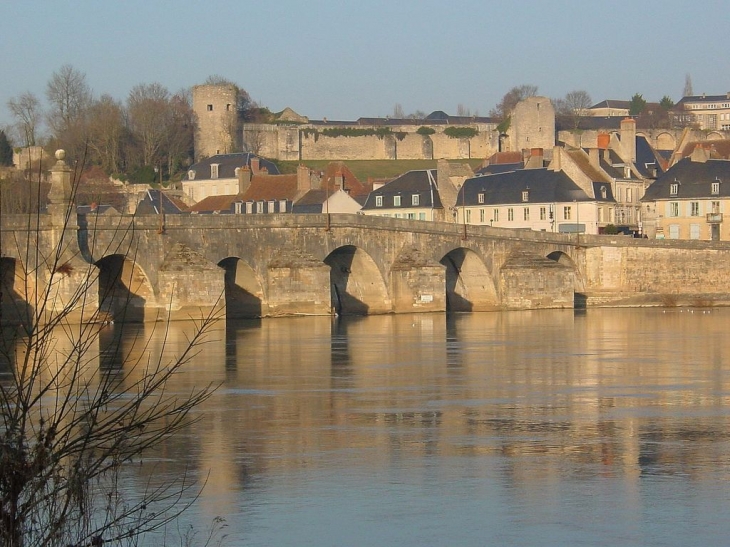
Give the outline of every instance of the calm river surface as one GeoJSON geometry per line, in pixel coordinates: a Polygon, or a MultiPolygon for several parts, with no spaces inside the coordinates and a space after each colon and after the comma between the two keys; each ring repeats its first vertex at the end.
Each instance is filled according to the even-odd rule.
{"type": "MultiPolygon", "coordinates": [[[[147,458],[160,477],[180,474],[186,467],[199,477],[208,476],[206,488],[184,519],[203,532],[215,516],[226,518],[227,545],[272,547],[385,546],[718,546],[730,544],[730,309],[675,309],[655,309],[517,312],[450,315],[432,314],[335,319],[314,317],[236,323],[218,330],[173,388],[181,390],[213,381],[222,385],[197,413],[201,419],[147,458]]],[[[183,343],[186,325],[175,325],[171,344],[183,343]]]]}

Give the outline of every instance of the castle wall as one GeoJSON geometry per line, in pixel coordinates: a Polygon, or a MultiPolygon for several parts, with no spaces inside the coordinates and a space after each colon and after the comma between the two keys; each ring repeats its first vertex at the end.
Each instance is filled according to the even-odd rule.
{"type": "MultiPolygon", "coordinates": [[[[429,136],[416,133],[420,126],[388,126],[392,133],[384,136],[369,135],[351,136],[342,135],[336,136],[323,134],[323,127],[310,125],[286,126],[267,124],[244,124],[243,129],[243,140],[249,150],[267,158],[290,161],[323,160],[378,160],[401,159],[457,159],[486,158],[498,150],[496,126],[489,124],[475,124],[461,127],[471,127],[477,131],[477,135],[471,138],[454,138],[443,132],[448,126],[440,125],[430,126],[435,132],[429,136]]],[[[326,129],[369,129],[362,126],[343,126],[331,125],[326,129]]]]}

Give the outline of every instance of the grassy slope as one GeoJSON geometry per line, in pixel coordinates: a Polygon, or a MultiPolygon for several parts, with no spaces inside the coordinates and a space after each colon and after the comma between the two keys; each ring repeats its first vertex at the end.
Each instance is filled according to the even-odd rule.
{"type": "MultiPolygon", "coordinates": [[[[353,161],[349,160],[344,162],[347,166],[360,181],[365,182],[370,178],[375,179],[391,179],[408,171],[434,168],[438,165],[436,160],[361,160],[353,161]]],[[[329,160],[303,161],[301,163],[314,170],[324,170],[330,162],[329,160]]],[[[282,173],[294,173],[300,162],[282,162],[277,162],[282,173]]],[[[483,159],[473,159],[469,160],[450,160],[451,163],[469,163],[472,169],[476,169],[482,165],[483,159]]]]}

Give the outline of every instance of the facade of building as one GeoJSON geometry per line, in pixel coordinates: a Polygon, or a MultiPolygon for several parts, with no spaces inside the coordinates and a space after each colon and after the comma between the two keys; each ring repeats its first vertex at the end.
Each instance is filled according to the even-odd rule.
{"type": "Polygon", "coordinates": [[[445,221],[447,213],[442,203],[438,186],[438,169],[409,171],[386,184],[372,191],[368,196],[361,210],[363,214],[369,215],[430,221],[445,221]]]}
{"type": "Polygon", "coordinates": [[[730,92],[723,95],[704,95],[683,97],[675,106],[673,110],[674,124],[681,126],[695,126],[701,130],[710,131],[715,130],[730,131],[730,92]]]}
{"type": "Polygon", "coordinates": [[[647,236],[662,239],[688,239],[722,241],[730,241],[730,225],[724,222],[724,213],[730,210],[730,160],[722,159],[710,159],[705,148],[698,147],[690,157],[682,159],[660,176],[647,190],[642,200],[647,236]]]}
{"type": "Polygon", "coordinates": [[[210,196],[231,195],[239,192],[239,169],[249,169],[252,174],[266,174],[279,175],[276,164],[253,154],[243,153],[214,155],[198,162],[190,167],[181,182],[184,194],[194,202],[198,202],[210,196]]]}

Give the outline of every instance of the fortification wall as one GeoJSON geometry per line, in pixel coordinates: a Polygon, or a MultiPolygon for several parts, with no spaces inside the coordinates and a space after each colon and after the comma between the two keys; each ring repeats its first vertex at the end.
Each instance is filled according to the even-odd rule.
{"type": "MultiPolygon", "coordinates": [[[[461,138],[449,136],[445,131],[449,126],[440,125],[424,126],[433,129],[434,133],[430,135],[422,135],[416,132],[422,126],[388,126],[390,133],[383,135],[327,135],[321,126],[303,125],[293,127],[264,124],[246,124],[243,128],[243,140],[249,150],[265,157],[289,161],[312,160],[378,160],[401,159],[464,159],[488,157],[498,150],[498,138],[495,126],[488,124],[476,124],[465,126],[473,129],[478,133],[472,138],[461,138]]],[[[349,129],[376,130],[383,128],[356,126],[340,126],[332,125],[325,129],[345,132],[349,129]]]]}

